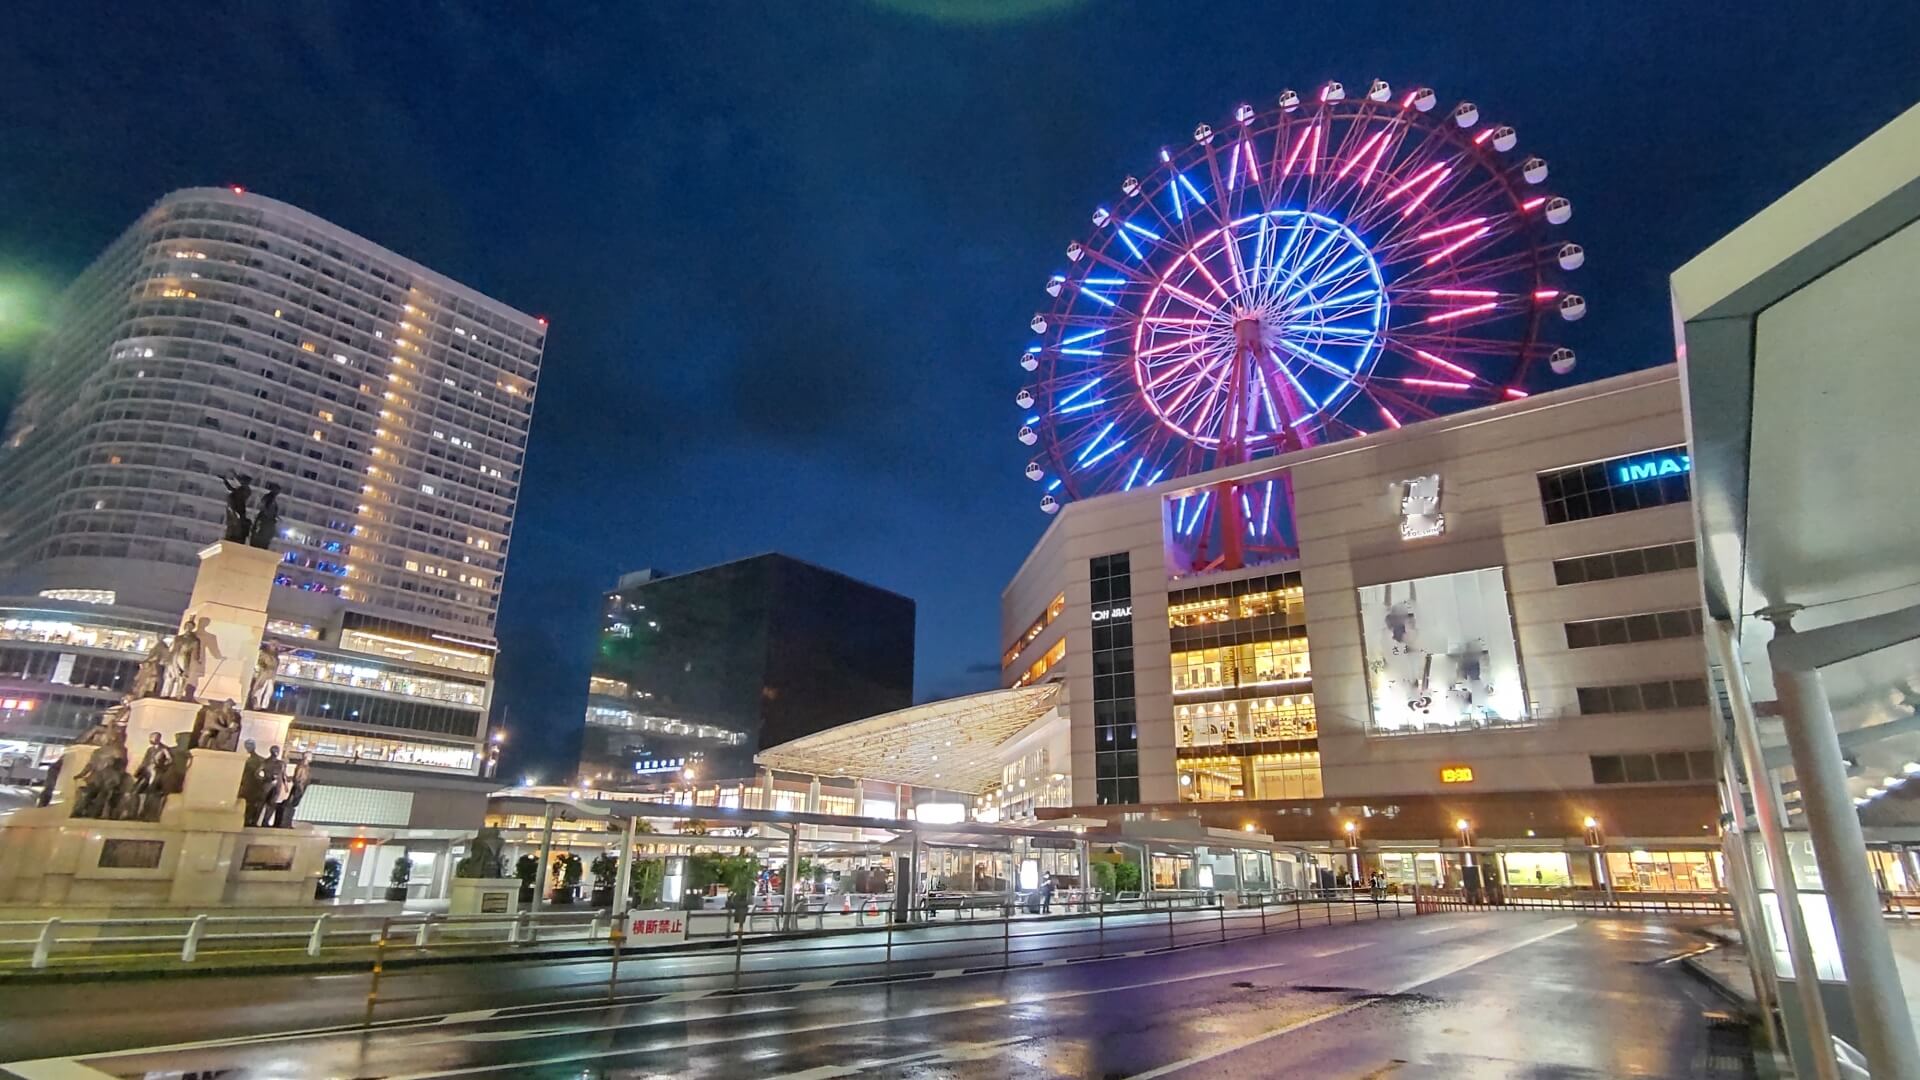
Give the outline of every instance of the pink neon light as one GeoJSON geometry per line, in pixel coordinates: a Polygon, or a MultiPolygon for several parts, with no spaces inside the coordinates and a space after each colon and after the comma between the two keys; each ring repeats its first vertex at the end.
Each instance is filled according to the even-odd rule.
{"type": "Polygon", "coordinates": [[[1400,379],[1403,384],[1442,389],[1465,391],[1471,388],[1469,384],[1457,382],[1410,377],[1400,379]]]}
{"type": "Polygon", "coordinates": [[[1307,171],[1309,175],[1315,174],[1317,167],[1317,160],[1321,146],[1320,127],[1316,124],[1312,131],[1313,145],[1306,162],[1307,171]]]}
{"type": "Polygon", "coordinates": [[[1236,144],[1232,154],[1229,176],[1226,185],[1228,191],[1233,191],[1237,184],[1240,159],[1239,144],[1236,144]]]}
{"type": "Polygon", "coordinates": [[[1181,325],[1210,325],[1215,321],[1209,318],[1189,317],[1157,316],[1147,316],[1141,321],[1149,323],[1181,325]]]}
{"type": "Polygon", "coordinates": [[[1449,321],[1493,309],[1498,306],[1496,302],[1490,301],[1485,303],[1440,313],[1428,317],[1424,322],[1433,323],[1449,321]]]}
{"type": "Polygon", "coordinates": [[[1336,179],[1345,178],[1376,145],[1386,137],[1387,131],[1382,129],[1369,138],[1337,173],[1336,179]]]}
{"type": "Polygon", "coordinates": [[[1409,202],[1402,212],[1403,218],[1410,216],[1437,188],[1451,173],[1450,166],[1441,171],[1422,191],[1409,202]]]}
{"type": "Polygon", "coordinates": [[[1253,148],[1250,142],[1243,142],[1242,145],[1245,150],[1246,163],[1248,176],[1253,183],[1260,183],[1260,177],[1255,162],[1255,156],[1253,148]]]}
{"type": "Polygon", "coordinates": [[[1144,358],[1171,351],[1191,344],[1199,340],[1199,335],[1195,334],[1180,338],[1168,343],[1154,346],[1139,353],[1140,358],[1144,358]]]}
{"type": "Polygon", "coordinates": [[[1401,104],[1403,108],[1411,107],[1419,93],[1418,88],[1408,92],[1403,99],[1401,104]]]}
{"type": "Polygon", "coordinates": [[[1472,228],[1484,223],[1487,219],[1483,216],[1474,218],[1417,235],[1416,240],[1426,240],[1472,228]]]}
{"type": "Polygon", "coordinates": [[[1184,300],[1197,309],[1217,314],[1220,310],[1217,306],[1192,295],[1177,287],[1163,282],[1163,287],[1172,294],[1184,300]]]}
{"type": "Polygon", "coordinates": [[[1536,290],[1533,294],[1534,299],[1539,300],[1551,300],[1557,298],[1560,294],[1559,290],[1553,289],[1544,289],[1540,290],[1536,290]]]}
{"type": "Polygon", "coordinates": [[[1226,300],[1232,296],[1221,285],[1215,277],[1209,272],[1201,261],[1190,250],[1187,254],[1188,259],[1209,283],[1214,290],[1226,300]]]}
{"type": "Polygon", "coordinates": [[[1529,396],[1527,392],[1514,388],[1509,387],[1504,389],[1504,393],[1508,398],[1517,400],[1526,398],[1529,396]]]}
{"type": "Polygon", "coordinates": [[[1300,157],[1310,136],[1317,131],[1317,123],[1309,126],[1308,130],[1302,132],[1287,159],[1283,164],[1281,172],[1282,176],[1290,173],[1294,165],[1300,157]]]}
{"type": "Polygon", "coordinates": [[[1379,165],[1392,143],[1392,138],[1383,138],[1379,146],[1363,171],[1359,183],[1364,185],[1370,182],[1372,175],[1379,165]]]}
{"type": "Polygon", "coordinates": [[[1475,378],[1474,372],[1446,360],[1428,351],[1416,348],[1413,351],[1418,357],[1444,369],[1470,379],[1475,378]]]}
{"type": "Polygon", "coordinates": [[[1430,265],[1462,248],[1468,244],[1484,236],[1491,231],[1489,227],[1483,226],[1475,231],[1433,253],[1426,258],[1425,265],[1430,265]]]}
{"type": "Polygon", "coordinates": [[[1536,197],[1526,201],[1522,205],[1523,211],[1530,211],[1537,208],[1546,201],[1546,197],[1536,197]]]}
{"type": "Polygon", "coordinates": [[[1384,196],[1384,200],[1390,200],[1406,192],[1434,173],[1445,167],[1445,162],[1435,162],[1398,187],[1389,192],[1384,196]]]}
{"type": "Polygon", "coordinates": [[[1475,136],[1473,140],[1476,145],[1484,143],[1487,139],[1491,137],[1495,129],[1489,127],[1475,136]]]}
{"type": "Polygon", "coordinates": [[[1435,289],[1429,290],[1429,295],[1449,297],[1465,297],[1494,298],[1500,295],[1497,291],[1476,289],[1449,289],[1435,289]]]}
{"type": "Polygon", "coordinates": [[[1399,420],[1384,406],[1380,406],[1379,410],[1384,418],[1392,428],[1398,429],[1402,426],[1399,420]]]}

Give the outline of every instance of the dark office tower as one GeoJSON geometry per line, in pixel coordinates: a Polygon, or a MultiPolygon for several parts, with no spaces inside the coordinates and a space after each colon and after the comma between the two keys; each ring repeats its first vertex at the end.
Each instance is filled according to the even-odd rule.
{"type": "Polygon", "coordinates": [[[678,575],[660,576],[645,570],[626,575],[606,598],[591,677],[580,776],[598,786],[647,786],[688,770],[702,778],[750,774],[755,751],[863,717],[910,705],[914,654],[914,602],[905,597],[781,554],[767,554],[678,575]]]}

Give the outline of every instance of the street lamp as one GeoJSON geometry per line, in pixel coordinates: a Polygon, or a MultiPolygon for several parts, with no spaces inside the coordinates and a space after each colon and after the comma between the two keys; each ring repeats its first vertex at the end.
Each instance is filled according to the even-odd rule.
{"type": "MultiPolygon", "coordinates": [[[[1455,823],[1455,828],[1459,835],[1460,845],[1464,850],[1472,847],[1473,843],[1472,824],[1467,818],[1460,818],[1455,823]]],[[[1470,851],[1463,850],[1464,866],[1474,866],[1473,857],[1470,851]]]]}
{"type": "Polygon", "coordinates": [[[1357,889],[1361,876],[1361,865],[1357,842],[1358,827],[1354,821],[1348,820],[1343,823],[1342,827],[1349,851],[1350,874],[1353,887],[1357,889]]]}

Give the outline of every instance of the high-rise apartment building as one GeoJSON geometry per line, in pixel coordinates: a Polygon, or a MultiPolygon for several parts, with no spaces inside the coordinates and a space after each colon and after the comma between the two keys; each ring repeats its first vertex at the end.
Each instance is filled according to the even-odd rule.
{"type": "Polygon", "coordinates": [[[187,189],[164,197],[109,247],[63,295],[0,444],[0,720],[0,749],[17,757],[79,733],[126,685],[135,662],[155,636],[174,629],[189,595],[199,550],[221,536],[226,474],[238,472],[281,488],[278,550],[284,557],[271,607],[271,638],[286,647],[276,692],[282,708],[297,715],[291,747],[328,759],[477,772],[485,758],[496,617],[546,329],[545,324],[298,208],[237,189],[187,189]]]}
{"type": "Polygon", "coordinates": [[[906,707],[912,700],[915,604],[911,599],[784,555],[766,554],[681,574],[660,577],[647,570],[627,575],[606,598],[591,676],[580,777],[601,787],[643,786],[677,777],[690,767],[700,779],[751,775],[756,751],[864,717],[906,707]]]}

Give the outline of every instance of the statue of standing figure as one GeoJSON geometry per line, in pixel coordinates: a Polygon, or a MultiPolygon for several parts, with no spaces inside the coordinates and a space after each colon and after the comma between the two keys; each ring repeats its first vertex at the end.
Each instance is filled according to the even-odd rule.
{"type": "Polygon", "coordinates": [[[278,499],[281,489],[277,483],[269,481],[253,517],[247,541],[254,548],[267,549],[278,531],[277,524],[279,514],[278,499]]]}
{"type": "Polygon", "coordinates": [[[156,637],[156,641],[136,669],[131,688],[131,699],[139,699],[157,696],[161,693],[171,655],[171,643],[167,637],[156,637]]]}
{"type": "Polygon", "coordinates": [[[225,526],[223,539],[246,544],[250,539],[251,525],[248,515],[249,504],[251,499],[251,478],[243,476],[236,471],[229,477],[224,475],[220,478],[227,491],[225,526]]]}
{"type": "Polygon", "coordinates": [[[215,661],[224,659],[219,650],[216,638],[209,628],[210,618],[189,613],[180,632],[175,636],[168,659],[166,684],[161,696],[178,700],[197,701],[196,690],[207,669],[209,657],[215,661]]]}
{"type": "Polygon", "coordinates": [[[271,709],[280,654],[279,647],[263,640],[257,653],[255,666],[248,693],[249,708],[262,711],[271,709]]]}
{"type": "Polygon", "coordinates": [[[261,824],[279,828],[291,828],[297,808],[308,785],[308,762],[305,755],[291,756],[269,796],[269,805],[261,824]]]}

